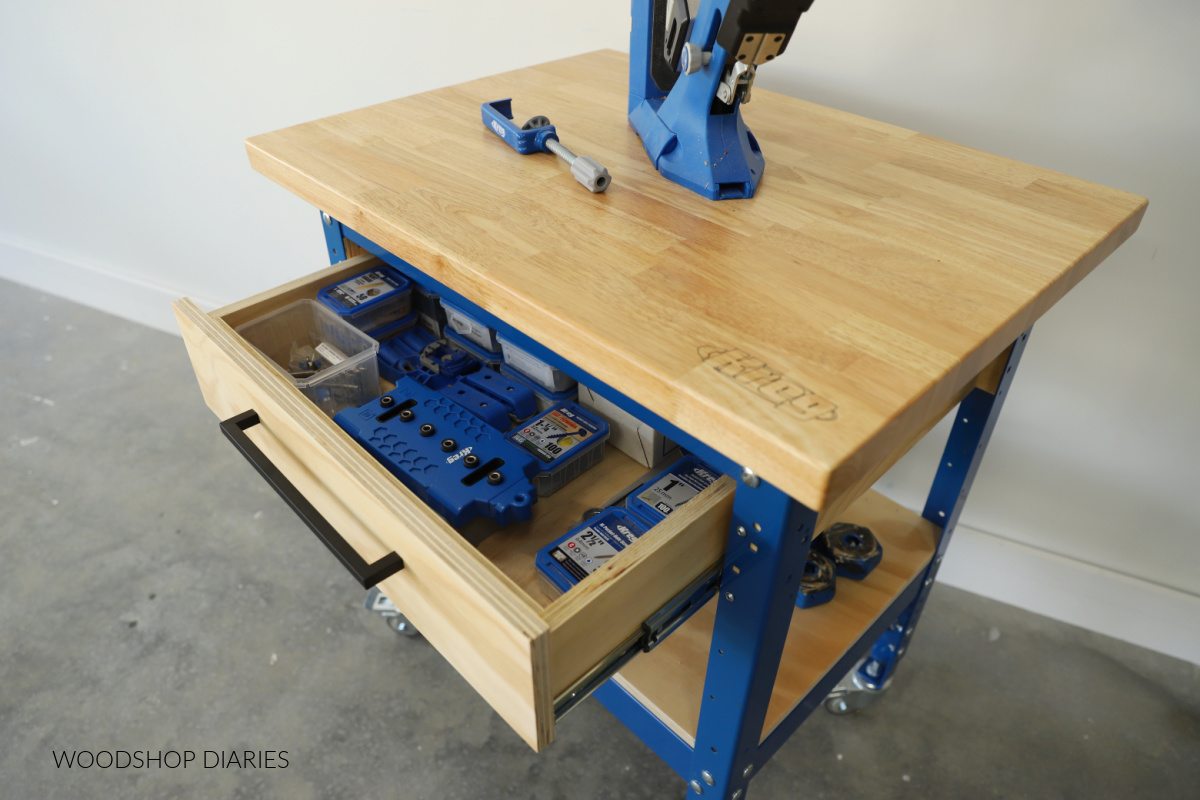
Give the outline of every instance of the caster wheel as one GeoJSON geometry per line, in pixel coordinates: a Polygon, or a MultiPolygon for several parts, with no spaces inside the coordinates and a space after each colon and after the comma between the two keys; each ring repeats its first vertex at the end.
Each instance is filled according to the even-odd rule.
{"type": "Polygon", "coordinates": [[[845,696],[832,696],[825,699],[824,705],[827,712],[834,715],[847,715],[853,713],[854,710],[846,700],[845,696]]]}
{"type": "Polygon", "coordinates": [[[413,624],[402,614],[397,614],[385,617],[386,624],[394,631],[400,635],[407,637],[414,637],[419,635],[419,632],[413,624]]]}

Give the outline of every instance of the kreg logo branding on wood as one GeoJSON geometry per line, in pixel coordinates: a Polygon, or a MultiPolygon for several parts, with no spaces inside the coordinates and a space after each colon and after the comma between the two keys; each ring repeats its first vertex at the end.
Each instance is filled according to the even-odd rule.
{"type": "Polygon", "coordinates": [[[837,405],[776,371],[760,359],[738,348],[729,348],[717,346],[700,346],[697,351],[704,363],[743,388],[770,402],[777,407],[787,406],[798,413],[803,420],[835,421],[837,417],[837,405]]]}

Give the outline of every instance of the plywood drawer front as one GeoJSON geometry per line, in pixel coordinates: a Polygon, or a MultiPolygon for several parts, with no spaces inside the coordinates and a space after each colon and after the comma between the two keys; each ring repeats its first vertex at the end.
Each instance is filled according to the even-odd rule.
{"type": "Polygon", "coordinates": [[[223,419],[254,408],[263,422],[247,432],[268,458],[368,562],[394,550],[405,560],[405,568],[381,586],[458,670],[533,747],[545,745],[552,734],[552,713],[538,715],[538,696],[548,697],[544,659],[546,624],[539,618],[537,607],[501,573],[377,464],[259,357],[226,325],[185,300],[175,306],[192,362],[209,407],[223,419]]]}
{"type": "MultiPolygon", "coordinates": [[[[573,591],[553,601],[530,581],[532,552],[565,531],[582,510],[575,505],[594,504],[630,481],[626,457],[612,450],[612,466],[585,477],[535,507],[534,525],[506,527],[498,538],[526,539],[516,549],[529,566],[517,570],[486,547],[477,549],[426,506],[292,386],[231,327],[315,292],[341,277],[370,267],[370,260],[356,259],[209,314],[185,298],[174,306],[205,401],[222,421],[252,409],[262,422],[245,432],[264,454],[368,563],[394,551],[404,559],[405,567],[379,585],[420,631],[530,745],[539,750],[553,740],[555,698],[601,663],[667,601],[722,558],[732,504],[733,481],[723,479],[626,550],[573,591]]],[[[311,540],[297,532],[300,557],[311,557],[311,540]]]]}

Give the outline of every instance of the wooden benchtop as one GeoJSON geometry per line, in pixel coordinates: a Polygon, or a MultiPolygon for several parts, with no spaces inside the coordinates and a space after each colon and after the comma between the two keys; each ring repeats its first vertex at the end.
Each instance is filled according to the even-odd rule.
{"type": "Polygon", "coordinates": [[[1032,323],[1136,230],[1147,205],[1140,197],[760,89],[743,112],[768,162],[754,199],[708,202],[656,174],[626,119],[628,56],[607,50],[523,69],[350,112],[251,138],[246,145],[254,168],[760,475],[812,508],[827,509],[918,431],[1032,323]],[[518,124],[537,113],[550,116],[566,146],[609,167],[614,182],[606,194],[590,195],[551,155],[520,156],[481,124],[480,103],[511,97],[518,124]]]}

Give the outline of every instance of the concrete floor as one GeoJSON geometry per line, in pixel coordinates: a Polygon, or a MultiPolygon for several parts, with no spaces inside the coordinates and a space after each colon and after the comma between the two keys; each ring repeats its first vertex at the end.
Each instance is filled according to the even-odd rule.
{"type": "MultiPolygon", "coordinates": [[[[538,798],[683,798],[683,782],[593,699],[560,723],[556,742],[543,755],[534,755],[423,639],[401,639],[361,606],[363,593],[219,433],[199,394],[181,340],[23,287],[0,281],[0,509],[0,796],[18,798],[538,798]],[[184,769],[57,769],[53,751],[193,750],[199,759],[184,769]],[[286,769],[203,768],[203,751],[287,750],[286,769]]],[[[751,783],[750,798],[1194,798],[1200,796],[1200,668],[946,587],[936,588],[904,667],[883,702],[852,717],[813,716],[751,783]]]]}

